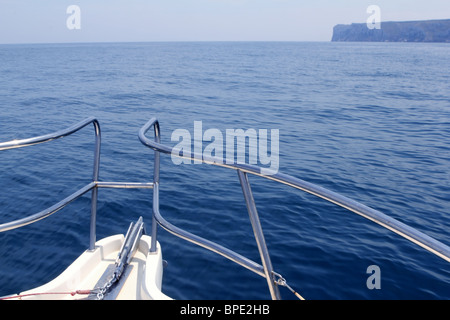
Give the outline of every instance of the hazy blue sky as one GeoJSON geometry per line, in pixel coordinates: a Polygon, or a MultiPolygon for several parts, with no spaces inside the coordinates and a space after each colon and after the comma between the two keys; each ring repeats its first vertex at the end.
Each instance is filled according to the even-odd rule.
{"type": "Polygon", "coordinates": [[[68,0],[0,0],[0,43],[78,42],[129,41],[261,41],[330,41],[333,26],[337,24],[349,24],[353,22],[365,22],[370,15],[366,10],[369,5],[378,5],[381,10],[381,21],[440,19],[450,18],[450,0],[444,0],[314,0],[307,1],[297,0],[68,0]],[[70,15],[66,11],[70,5],[77,5],[80,9],[80,29],[70,30],[65,23],[70,15]]]}

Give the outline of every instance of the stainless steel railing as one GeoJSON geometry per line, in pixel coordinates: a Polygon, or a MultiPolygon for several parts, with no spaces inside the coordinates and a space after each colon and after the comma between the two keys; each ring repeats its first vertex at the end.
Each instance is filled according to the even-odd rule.
{"type": "Polygon", "coordinates": [[[90,230],[89,250],[95,250],[96,234],[97,198],[99,187],[104,188],[153,188],[153,183],[114,182],[102,182],[98,181],[99,177],[100,154],[101,142],[101,132],[99,123],[97,119],[90,117],[66,129],[41,136],[26,139],[16,140],[0,143],[0,151],[5,150],[30,146],[55,140],[73,134],[92,123],[95,131],[95,139],[94,160],[92,182],[81,188],[57,203],[37,213],[24,218],[0,224],[0,232],[6,231],[22,227],[48,217],[63,208],[67,205],[90,191],[91,191],[91,207],[90,230]]]}
{"type": "Polygon", "coordinates": [[[92,181],[67,197],[52,206],[33,215],[6,223],[0,224],[0,232],[18,228],[35,222],[50,216],[81,196],[91,191],[91,209],[89,251],[95,249],[96,233],[97,198],[98,188],[153,188],[153,208],[151,232],[151,244],[150,253],[155,252],[157,247],[157,224],[176,236],[219,254],[265,278],[266,278],[272,299],[281,299],[277,284],[283,284],[284,279],[273,270],[250,185],[248,174],[254,175],[281,183],[314,195],[344,208],[376,223],[396,233],[449,262],[450,262],[450,248],[446,245],[407,225],[396,220],[380,212],[341,195],[313,184],[285,174],[277,173],[270,175],[265,175],[260,167],[244,164],[234,164],[223,163],[221,158],[207,157],[194,153],[185,153],[181,155],[176,152],[172,155],[237,170],[239,178],[261,259],[262,265],[255,262],[227,248],[182,229],[172,224],[163,218],[159,209],[160,153],[172,154],[173,148],[161,144],[160,126],[156,118],[150,119],[139,131],[139,139],[144,145],[153,149],[155,153],[153,182],[99,182],[99,173],[101,135],[99,123],[96,119],[91,117],[84,120],[64,130],[41,136],[28,139],[16,140],[0,143],[0,151],[9,149],[25,147],[58,139],[72,134],[92,123],[95,130],[95,141],[93,175],[92,181]],[[154,132],[154,140],[149,139],[146,134],[153,126],[154,132]]]}
{"type": "MultiPolygon", "coordinates": [[[[262,168],[253,165],[232,163],[232,164],[224,163],[222,159],[210,157],[195,153],[187,152],[180,155],[178,151],[174,152],[172,148],[161,144],[159,121],[155,118],[151,118],[139,131],[139,138],[142,143],[155,151],[155,165],[154,191],[153,217],[155,221],[165,229],[175,235],[219,254],[241,265],[266,278],[268,283],[272,299],[279,299],[279,294],[275,279],[279,275],[273,271],[272,266],[262,230],[247,174],[251,174],[281,183],[314,195],[344,208],[376,223],[394,232],[447,261],[450,262],[450,247],[415,229],[380,212],[339,194],[321,187],[286,174],[278,173],[267,175],[263,174],[262,168]],[[256,263],[224,247],[174,226],[162,217],[159,210],[159,178],[160,162],[159,157],[160,153],[170,154],[179,157],[237,170],[259,251],[263,266],[256,263]],[[154,129],[155,137],[153,141],[145,136],[152,126],[154,129]]],[[[151,235],[156,242],[156,228],[151,235]]],[[[153,222],[153,227],[157,226],[153,222]]]]}

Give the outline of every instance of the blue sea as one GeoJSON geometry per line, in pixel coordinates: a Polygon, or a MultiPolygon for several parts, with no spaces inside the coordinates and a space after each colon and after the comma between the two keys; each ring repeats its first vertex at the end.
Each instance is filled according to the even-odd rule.
{"type": "MultiPolygon", "coordinates": [[[[102,131],[100,181],[144,182],[153,180],[153,152],[138,141],[138,130],[152,117],[159,118],[163,144],[174,146],[171,135],[177,128],[193,132],[194,121],[202,121],[203,129],[279,129],[279,171],[316,184],[351,198],[412,226],[450,246],[450,48],[449,44],[393,43],[276,42],[157,42],[153,43],[103,43],[0,45],[0,142],[31,137],[63,129],[90,116],[98,117],[102,131]]],[[[274,270],[283,275],[289,285],[308,300],[411,299],[450,299],[450,269],[448,263],[370,221],[305,193],[255,176],[249,176],[274,270]],[[379,266],[380,289],[368,289],[368,266],[379,266]]],[[[168,155],[161,158],[160,212],[171,223],[236,251],[260,263],[259,256],[236,171],[204,164],[174,164],[168,155]]],[[[46,209],[89,182],[92,175],[94,135],[91,125],[72,136],[27,148],[9,150],[0,152],[0,224],[46,209]]],[[[19,292],[48,282],[60,273],[89,246],[90,196],[86,195],[50,217],[28,226],[0,234],[0,296],[19,292]]],[[[167,265],[164,271],[163,292],[176,299],[270,299],[266,280],[222,257],[180,239],[159,228],[158,237],[167,265]]],[[[127,231],[130,222],[142,215],[149,231],[151,224],[152,190],[127,190],[99,189],[97,239],[127,231]]],[[[283,299],[297,299],[287,288],[280,288],[283,299]]]]}

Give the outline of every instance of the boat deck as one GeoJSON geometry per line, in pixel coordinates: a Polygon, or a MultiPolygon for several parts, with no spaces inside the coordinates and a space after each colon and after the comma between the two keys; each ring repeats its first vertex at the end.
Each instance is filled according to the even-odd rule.
{"type": "MultiPolygon", "coordinates": [[[[18,299],[66,300],[97,299],[98,288],[103,287],[114,269],[116,259],[124,239],[124,235],[114,235],[96,242],[95,250],[91,251],[87,250],[59,276],[45,285],[18,294],[18,299]]],[[[113,285],[103,299],[106,300],[170,299],[161,292],[162,270],[162,262],[161,249],[158,243],[158,250],[154,253],[149,253],[151,241],[150,236],[142,235],[138,249],[117,283],[113,285]]]]}

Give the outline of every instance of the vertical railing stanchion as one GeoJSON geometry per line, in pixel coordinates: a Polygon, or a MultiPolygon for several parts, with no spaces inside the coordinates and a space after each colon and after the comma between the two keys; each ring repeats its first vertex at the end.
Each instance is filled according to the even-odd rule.
{"type": "Polygon", "coordinates": [[[258,248],[260,254],[265,275],[269,288],[271,296],[273,300],[280,300],[281,298],[278,287],[274,280],[273,275],[273,269],[272,265],[266,244],[264,237],[258,214],[252,193],[249,181],[246,173],[238,169],[237,170],[240,182],[244,195],[250,219],[251,223],[254,233],[258,248]]]}
{"type": "MultiPolygon", "coordinates": [[[[151,245],[150,252],[156,252],[157,248],[157,222],[155,216],[155,212],[159,212],[159,197],[160,163],[160,155],[159,151],[155,150],[154,155],[154,166],[153,189],[153,210],[152,215],[151,238],[151,245]]],[[[156,143],[160,143],[160,133],[159,122],[155,121],[154,125],[155,141],[156,143]]]]}
{"type": "Polygon", "coordinates": [[[95,148],[94,159],[93,178],[93,182],[96,184],[92,190],[91,197],[91,212],[90,227],[90,231],[89,250],[95,250],[96,234],[96,221],[97,209],[98,189],[97,184],[99,177],[100,154],[101,140],[101,134],[99,122],[96,120],[94,120],[93,123],[95,130],[95,148]]]}

